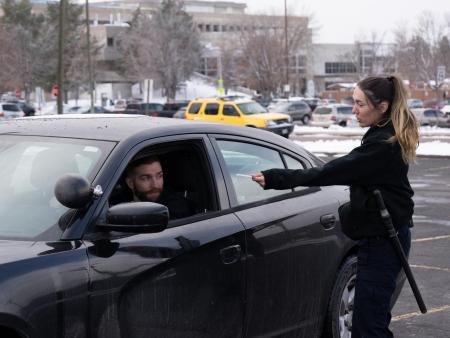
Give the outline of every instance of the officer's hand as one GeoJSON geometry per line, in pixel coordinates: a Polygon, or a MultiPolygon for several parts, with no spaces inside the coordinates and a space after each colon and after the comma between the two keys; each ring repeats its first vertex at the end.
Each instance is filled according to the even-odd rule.
{"type": "Polygon", "coordinates": [[[263,188],[265,187],[265,179],[263,174],[262,173],[258,173],[253,175],[252,176],[252,180],[256,182],[263,188]]]}

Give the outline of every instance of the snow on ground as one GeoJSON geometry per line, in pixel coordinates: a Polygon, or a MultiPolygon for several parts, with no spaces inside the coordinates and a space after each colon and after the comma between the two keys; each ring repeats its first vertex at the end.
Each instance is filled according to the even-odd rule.
{"type": "MultiPolygon", "coordinates": [[[[337,125],[333,126],[333,125],[328,128],[306,126],[302,126],[296,125],[294,129],[294,133],[300,135],[331,135],[354,136],[363,136],[368,128],[352,127],[342,127],[337,125]]],[[[420,133],[422,136],[426,136],[441,135],[450,136],[450,128],[445,128],[426,126],[421,126],[420,129],[420,133]]]]}
{"type": "MultiPolygon", "coordinates": [[[[353,149],[360,145],[360,140],[319,140],[315,141],[294,141],[311,152],[317,155],[326,154],[345,154],[349,152],[353,149]]],[[[418,155],[425,156],[450,156],[450,143],[447,142],[437,141],[428,142],[420,143],[417,152],[418,155]]]]}

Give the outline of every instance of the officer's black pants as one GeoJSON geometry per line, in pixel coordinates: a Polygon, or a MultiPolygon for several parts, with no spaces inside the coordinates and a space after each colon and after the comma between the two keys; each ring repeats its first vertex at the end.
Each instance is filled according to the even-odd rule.
{"type": "MultiPolygon", "coordinates": [[[[396,280],[401,270],[401,264],[393,247],[389,238],[379,237],[373,237],[360,240],[359,245],[356,283],[352,324],[352,338],[381,338],[394,337],[389,328],[391,317],[390,305],[391,299],[396,287],[396,280]]],[[[409,252],[411,243],[411,234],[408,226],[404,226],[398,232],[398,236],[406,256],[409,252]]]]}

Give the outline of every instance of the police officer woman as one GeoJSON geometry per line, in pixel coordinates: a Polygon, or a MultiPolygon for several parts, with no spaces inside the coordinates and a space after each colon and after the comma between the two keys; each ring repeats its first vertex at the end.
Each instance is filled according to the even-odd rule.
{"type": "Polygon", "coordinates": [[[415,159],[419,137],[417,121],[407,105],[407,92],[400,77],[396,76],[368,77],[358,82],[353,94],[354,103],[353,111],[361,127],[370,127],[362,139],[360,146],[352,150],[349,154],[331,161],[320,167],[302,170],[274,169],[267,170],[252,176],[253,180],[266,189],[285,189],[300,186],[350,185],[350,220],[359,226],[355,233],[349,236],[360,239],[359,244],[352,330],[352,338],[394,337],[389,328],[391,317],[390,302],[396,286],[396,279],[401,269],[401,263],[397,256],[383,227],[372,192],[375,188],[380,190],[392,219],[405,253],[408,255],[410,247],[413,209],[414,205],[412,200],[413,192],[408,179],[408,164],[415,159]]]}

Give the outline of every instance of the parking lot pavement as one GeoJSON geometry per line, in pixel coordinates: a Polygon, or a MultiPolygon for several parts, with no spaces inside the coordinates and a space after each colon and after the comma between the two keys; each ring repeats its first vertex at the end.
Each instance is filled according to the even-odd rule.
{"type": "MultiPolygon", "coordinates": [[[[442,158],[419,157],[416,164],[411,165],[409,178],[415,193],[414,199],[415,203],[414,226],[412,230],[413,241],[409,261],[417,283],[429,312],[425,315],[420,313],[416,301],[407,281],[393,310],[391,328],[396,338],[408,338],[412,337],[429,338],[450,338],[450,158],[442,158]]],[[[323,158],[327,161],[332,158],[323,158]]]]}
{"type": "Polygon", "coordinates": [[[439,338],[450,337],[450,158],[432,158],[420,157],[417,164],[411,166],[410,180],[415,192],[415,210],[414,221],[415,225],[412,232],[413,242],[409,261],[414,275],[428,309],[428,313],[424,315],[419,313],[413,294],[407,282],[394,308],[391,327],[397,338],[422,337],[439,338]]]}

